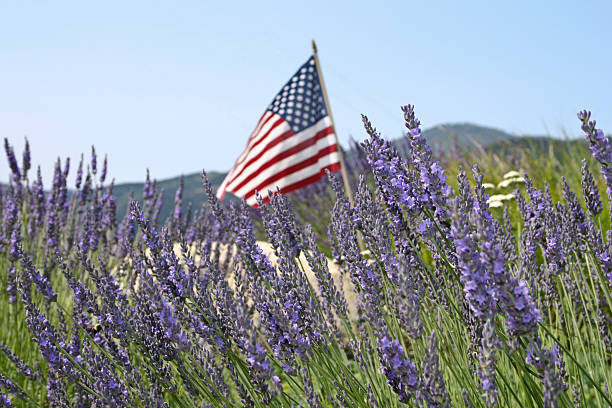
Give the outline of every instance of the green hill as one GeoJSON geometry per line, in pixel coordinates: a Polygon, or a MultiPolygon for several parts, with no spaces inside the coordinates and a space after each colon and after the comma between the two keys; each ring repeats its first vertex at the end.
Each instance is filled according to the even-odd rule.
{"type": "MultiPolygon", "coordinates": [[[[206,200],[205,192],[203,187],[200,172],[183,176],[184,180],[183,201],[185,210],[190,202],[194,210],[199,209],[206,200]]],[[[115,195],[117,206],[117,212],[118,218],[122,218],[128,209],[130,196],[133,192],[135,200],[143,201],[143,183],[129,183],[127,184],[119,184],[115,186],[113,191],[115,195]]],[[[160,214],[160,221],[163,222],[166,218],[172,214],[174,207],[174,199],[176,191],[179,187],[180,177],[174,177],[174,178],[158,181],[157,182],[158,189],[163,190],[163,202],[160,214]]],[[[224,179],[227,173],[213,172],[207,173],[210,182],[214,189],[218,187],[224,179]]]]}
{"type": "MultiPolygon", "coordinates": [[[[500,130],[488,127],[467,123],[459,123],[457,124],[443,124],[424,130],[422,135],[426,138],[434,153],[453,147],[464,149],[486,147],[502,141],[506,141],[516,139],[516,136],[500,130]]],[[[407,142],[405,138],[399,138],[394,140],[400,149],[407,149],[407,142]]]]}

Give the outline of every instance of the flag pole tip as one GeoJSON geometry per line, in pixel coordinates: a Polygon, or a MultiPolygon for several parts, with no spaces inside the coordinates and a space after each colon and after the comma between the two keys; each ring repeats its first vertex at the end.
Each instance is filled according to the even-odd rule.
{"type": "Polygon", "coordinates": [[[317,51],[317,47],[314,39],[311,40],[311,42],[313,51],[316,55],[317,51]]]}

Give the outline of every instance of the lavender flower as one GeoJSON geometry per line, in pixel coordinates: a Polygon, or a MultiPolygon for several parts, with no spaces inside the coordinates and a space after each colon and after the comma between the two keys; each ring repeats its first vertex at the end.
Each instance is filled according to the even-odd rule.
{"type": "Polygon", "coordinates": [[[301,244],[305,249],[304,254],[309,266],[314,273],[317,280],[319,294],[322,305],[321,305],[327,316],[328,322],[334,322],[334,314],[344,321],[348,321],[348,307],[342,291],[342,287],[337,288],[329,271],[327,258],[320,252],[316,244],[314,234],[310,225],[305,228],[303,241],[301,244]]]}
{"type": "Polygon", "coordinates": [[[382,303],[383,285],[380,274],[362,255],[357,243],[357,234],[355,228],[355,218],[349,202],[338,180],[334,177],[330,176],[333,188],[338,198],[332,210],[328,234],[332,240],[332,250],[337,260],[346,263],[353,284],[358,294],[363,307],[368,315],[368,319],[376,330],[380,330],[382,315],[380,309],[382,303]]]}
{"type": "Polygon", "coordinates": [[[97,155],[95,149],[95,148],[92,144],[91,153],[91,166],[92,172],[94,176],[97,174],[97,155]]]}
{"type": "MultiPolygon", "coordinates": [[[[612,147],[608,138],[601,129],[596,129],[596,123],[594,120],[590,121],[591,116],[591,112],[585,110],[578,113],[578,118],[582,123],[582,128],[589,143],[594,158],[600,163],[601,171],[605,181],[609,198],[612,197],[612,147]]],[[[612,204],[612,199],[609,200],[612,204]]]]}
{"type": "Polygon", "coordinates": [[[7,137],[4,140],[4,146],[7,157],[14,181],[18,182],[21,178],[21,173],[18,165],[15,156],[13,148],[9,143],[7,137]]]}
{"type": "Polygon", "coordinates": [[[0,373],[0,390],[6,390],[10,393],[19,398],[24,398],[25,394],[22,389],[6,376],[0,373]]]}
{"type": "Polygon", "coordinates": [[[22,176],[24,180],[27,179],[27,174],[31,167],[31,158],[30,147],[29,142],[27,138],[25,138],[25,147],[23,152],[22,167],[23,174],[22,176]]]}
{"type": "Polygon", "coordinates": [[[9,296],[9,303],[14,304],[16,300],[17,292],[17,275],[15,266],[11,265],[8,269],[7,274],[7,285],[6,290],[9,296]]]}
{"type": "Polygon", "coordinates": [[[78,166],[77,171],[75,182],[75,187],[78,191],[79,190],[82,182],[83,170],[83,155],[81,155],[81,158],[78,166]]]}
{"type": "Polygon", "coordinates": [[[37,168],[37,176],[32,186],[30,195],[32,202],[31,201],[32,216],[28,228],[28,233],[32,236],[34,236],[39,228],[43,226],[44,219],[46,210],[45,205],[45,196],[40,165],[37,168]]]}
{"type": "Polygon", "coordinates": [[[305,366],[301,371],[301,376],[302,382],[308,403],[311,408],[322,408],[322,406],[317,395],[316,394],[312,382],[308,373],[308,370],[305,366]]]}
{"type": "Polygon", "coordinates": [[[567,390],[567,375],[561,352],[558,345],[554,345],[552,349],[546,349],[542,348],[541,339],[535,339],[529,346],[527,352],[526,363],[531,364],[539,371],[544,389],[543,392],[544,402],[543,406],[547,408],[558,408],[558,398],[559,394],[567,390]]]}
{"type": "Polygon", "coordinates": [[[51,407],[68,408],[70,405],[67,393],[66,386],[65,382],[61,375],[61,372],[51,368],[47,375],[47,399],[51,407]]]}
{"type": "Polygon", "coordinates": [[[450,407],[450,400],[447,392],[445,383],[439,365],[439,358],[437,348],[437,342],[434,331],[427,339],[428,347],[426,351],[425,358],[421,366],[421,391],[418,393],[421,399],[426,402],[428,407],[450,407]]]}
{"type": "Polygon", "coordinates": [[[396,290],[388,290],[390,299],[389,303],[395,314],[401,321],[404,328],[411,338],[417,338],[421,335],[422,325],[420,317],[420,301],[417,292],[418,286],[414,281],[419,281],[418,272],[420,267],[413,249],[404,242],[396,244],[396,251],[392,250],[393,245],[389,232],[390,226],[385,211],[380,202],[373,197],[368,188],[363,177],[361,177],[355,200],[355,206],[353,220],[362,233],[363,240],[372,253],[376,254],[376,263],[381,271],[379,275],[384,276],[397,286],[396,290]]]}
{"type": "Polygon", "coordinates": [[[250,341],[245,342],[242,347],[247,353],[246,361],[249,366],[249,372],[256,389],[262,390],[264,394],[264,399],[270,399],[274,392],[266,384],[271,378],[277,387],[281,380],[274,375],[267,352],[261,343],[254,338],[251,338],[250,341]]]}
{"type": "MultiPolygon", "coordinates": [[[[455,200],[455,214],[452,221],[451,234],[457,250],[457,260],[461,273],[461,281],[464,287],[465,297],[471,311],[483,327],[479,357],[480,367],[478,371],[481,382],[481,388],[484,392],[487,403],[491,406],[495,405],[497,400],[497,392],[494,379],[496,360],[496,349],[499,342],[494,330],[494,319],[497,312],[496,307],[496,288],[493,275],[501,273],[500,266],[503,271],[503,262],[500,264],[487,256],[483,257],[479,252],[475,240],[475,235],[471,230],[470,216],[473,208],[481,208],[483,196],[476,199],[472,196],[465,173],[460,172],[458,176],[459,190],[458,196],[455,200]]],[[[497,249],[495,257],[501,255],[501,251],[497,249]]],[[[495,241],[493,240],[488,243],[493,245],[495,241]]]]}
{"type": "Polygon", "coordinates": [[[151,252],[152,260],[152,272],[157,279],[164,290],[169,296],[178,298],[181,303],[184,299],[185,295],[190,292],[192,283],[181,266],[179,260],[174,252],[173,245],[168,235],[167,231],[163,231],[160,237],[156,230],[144,216],[137,202],[132,202],[130,211],[131,215],[131,220],[138,223],[143,233],[143,237],[151,252]]]}
{"type": "MultiPolygon", "coordinates": [[[[583,161],[581,181],[586,208],[562,178],[563,201],[554,203],[549,187],[539,190],[527,179],[527,195],[516,194],[521,216],[517,241],[508,210],[500,221],[490,210],[481,172],[474,166],[474,188],[463,171],[458,175],[459,187],[454,198],[441,167],[425,141],[412,106],[403,107],[407,131],[405,152],[383,139],[364,116],[364,124],[370,136],[352,164],[347,153],[351,181],[358,186],[354,204],[348,200],[336,176],[293,196],[284,196],[277,191],[259,200],[260,209],[218,202],[203,173],[208,204],[193,211],[183,207],[183,180],[175,196],[175,212],[162,228],[157,225],[163,195],[147,172],[142,209],[135,201],[117,226],[113,180],[105,189],[107,165],[97,168],[95,149],[84,181],[80,162],[75,191],[69,196],[67,181],[69,162],[56,161],[53,184],[45,190],[39,168],[32,184],[26,179],[31,160],[28,145],[19,168],[10,145],[5,144],[12,175],[4,191],[0,190],[0,259],[6,314],[25,317],[25,329],[9,326],[25,344],[8,340],[0,345],[5,371],[0,374],[0,405],[101,406],[282,406],[294,404],[341,407],[403,405],[441,408],[460,403],[462,386],[465,406],[521,404],[524,396],[540,401],[537,389],[508,393],[506,385],[519,384],[522,375],[541,380],[543,405],[553,408],[567,401],[566,388],[579,384],[583,401],[608,400],[607,391],[576,369],[569,378],[558,346],[544,348],[538,330],[552,324],[561,341],[569,341],[567,351],[574,353],[572,321],[563,316],[576,297],[574,315],[585,347],[602,362],[610,345],[608,291],[598,279],[602,274],[612,280],[612,232],[601,231],[597,224],[602,204],[592,175],[583,161]],[[468,368],[454,363],[438,340],[467,339],[468,368]],[[301,215],[318,223],[330,216],[328,238],[319,238],[319,225],[301,227],[301,215]],[[354,305],[347,303],[341,283],[349,277],[357,296],[354,305]],[[326,246],[339,266],[340,281],[329,271],[326,246]],[[265,233],[275,255],[267,257],[257,241],[265,233]],[[295,214],[294,203],[308,199],[309,208],[295,214]],[[67,282],[67,288],[57,293],[51,283],[67,282]],[[354,359],[360,374],[343,364],[354,359]],[[527,353],[526,364],[516,364],[516,357],[527,353]],[[444,376],[452,371],[455,382],[448,384],[444,376]],[[502,351],[504,365],[496,362],[502,351]]],[[[601,164],[612,169],[612,149],[584,113],[583,126],[601,164]]]]}
{"type": "Polygon", "coordinates": [[[450,197],[452,190],[446,181],[446,177],[442,168],[437,161],[433,160],[431,151],[424,138],[421,133],[420,124],[419,120],[415,116],[414,105],[406,105],[401,108],[404,113],[405,125],[408,130],[407,136],[410,141],[412,161],[419,174],[423,189],[421,200],[424,200],[434,207],[434,217],[440,225],[445,225],[447,218],[447,205],[446,200],[450,197]]]}
{"type": "Polygon", "coordinates": [[[184,178],[181,174],[179,181],[179,186],[176,192],[175,197],[175,202],[174,213],[171,220],[171,228],[174,235],[177,236],[182,230],[183,206],[182,201],[184,186],[184,178]]]}
{"type": "Polygon", "coordinates": [[[108,167],[107,159],[107,155],[105,155],[103,163],[103,165],[100,177],[100,183],[103,184],[106,178],[107,172],[107,165],[108,167]]]}
{"type": "MultiPolygon", "coordinates": [[[[574,242],[569,236],[565,239],[561,238],[561,233],[566,232],[569,234],[574,234],[578,233],[583,240],[586,234],[586,215],[575,193],[571,190],[564,177],[562,177],[562,188],[564,199],[567,204],[569,212],[569,219],[565,226],[570,228],[567,230],[559,228],[560,237],[555,237],[560,240],[560,244],[564,247],[561,251],[570,253],[574,248],[572,244],[567,245],[569,241],[574,242]]],[[[598,200],[599,196],[595,188],[595,192],[597,195],[598,200]]],[[[601,201],[598,206],[601,208],[601,201]]],[[[592,213],[593,216],[598,215],[592,213]]],[[[588,203],[586,208],[589,208],[588,203]]],[[[554,223],[550,222],[549,225],[554,223]]],[[[595,204],[596,202],[591,203],[595,204]]]]}
{"type": "Polygon", "coordinates": [[[20,297],[25,309],[27,326],[33,336],[33,340],[37,343],[42,356],[46,361],[49,367],[59,370],[72,376],[73,375],[72,366],[70,362],[63,354],[58,347],[64,340],[60,336],[57,330],[33,303],[29,293],[31,284],[27,281],[19,281],[18,290],[20,297]]]}
{"type": "Polygon", "coordinates": [[[69,175],[70,163],[70,159],[71,158],[67,157],[64,163],[64,170],[63,168],[62,175],[63,179],[67,179],[68,173],[69,175]]]}
{"type": "Polygon", "coordinates": [[[491,275],[485,268],[473,238],[469,220],[471,210],[474,205],[474,199],[469,190],[467,178],[463,172],[458,175],[460,190],[459,195],[455,203],[455,215],[451,229],[451,235],[456,245],[458,265],[461,271],[461,279],[464,285],[465,296],[472,311],[476,317],[487,320],[495,315],[495,291],[489,282],[491,275]]]}
{"type": "Polygon", "coordinates": [[[587,208],[593,217],[597,217],[601,213],[602,209],[602,205],[599,192],[592,175],[588,167],[586,160],[583,159],[582,162],[581,173],[582,171],[582,188],[583,194],[587,208]]]}
{"type": "MultiPolygon", "coordinates": [[[[475,227],[474,237],[477,241],[482,265],[488,272],[488,278],[493,286],[494,294],[494,302],[499,302],[501,306],[508,316],[507,327],[511,334],[510,341],[517,342],[518,336],[529,334],[534,335],[537,330],[537,323],[541,321],[540,312],[531,298],[524,280],[518,280],[510,274],[506,267],[505,253],[499,243],[506,238],[500,236],[502,228],[498,221],[494,219],[488,207],[487,198],[482,183],[483,178],[478,166],[474,166],[473,171],[476,183],[475,190],[475,199],[471,221],[475,227]]],[[[554,245],[548,245],[558,251],[554,245]]],[[[549,259],[553,260],[552,254],[549,259]]],[[[552,242],[558,243],[559,238],[558,240],[552,242]]]]}
{"type": "Polygon", "coordinates": [[[1,392],[0,393],[0,406],[7,408],[12,408],[13,406],[8,396],[1,392]]]}
{"type": "Polygon", "coordinates": [[[368,162],[372,169],[382,196],[389,211],[393,222],[401,229],[405,228],[405,221],[401,211],[406,211],[410,214],[416,214],[420,203],[419,199],[420,195],[414,182],[415,175],[404,166],[399,154],[391,144],[383,139],[372,125],[366,116],[362,116],[364,127],[371,138],[362,144],[368,156],[368,162]]]}
{"type": "Polygon", "coordinates": [[[12,236],[18,222],[18,216],[19,210],[15,195],[15,191],[12,183],[10,183],[7,191],[6,192],[2,210],[3,227],[0,233],[0,250],[7,245],[9,240],[12,236]]]}
{"type": "Polygon", "coordinates": [[[147,169],[145,182],[143,188],[143,195],[145,212],[148,213],[152,211],[153,203],[154,198],[156,193],[154,183],[151,183],[149,169],[147,169]]]}
{"type": "Polygon", "coordinates": [[[387,378],[388,383],[398,395],[401,402],[407,403],[419,386],[418,372],[415,364],[410,361],[405,355],[404,348],[399,344],[398,340],[393,340],[388,335],[378,340],[378,349],[383,373],[387,378]]]}
{"type": "Polygon", "coordinates": [[[19,255],[21,261],[22,277],[23,282],[20,284],[29,288],[33,283],[38,290],[45,298],[49,302],[53,302],[57,300],[57,295],[53,289],[47,277],[40,273],[34,266],[31,259],[26,252],[22,250],[20,242],[18,242],[16,251],[19,255]]]}

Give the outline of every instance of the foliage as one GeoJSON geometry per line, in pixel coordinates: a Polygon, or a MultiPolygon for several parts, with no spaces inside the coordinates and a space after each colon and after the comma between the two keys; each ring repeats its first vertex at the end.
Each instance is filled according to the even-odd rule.
{"type": "Polygon", "coordinates": [[[403,107],[407,131],[403,152],[381,137],[365,116],[364,125],[369,136],[348,163],[355,194],[351,201],[335,177],[287,197],[271,193],[271,201],[255,212],[243,204],[217,202],[205,174],[203,183],[209,203],[191,214],[183,206],[183,180],[174,197],[174,212],[163,225],[158,221],[162,200],[158,187],[147,178],[140,202],[133,201],[126,216],[117,223],[113,184],[105,185],[106,166],[99,167],[94,149],[89,165],[79,164],[73,191],[68,186],[69,165],[57,161],[52,188],[45,193],[40,172],[30,181],[30,152],[27,146],[20,166],[8,140],[5,145],[12,177],[0,200],[0,406],[218,407],[233,406],[389,407],[500,406],[548,407],[611,406],[608,390],[612,380],[611,267],[608,198],[599,196],[604,185],[612,192],[612,147],[585,111],[578,115],[593,157],[584,162],[587,146],[579,143],[566,150],[551,148],[546,157],[532,157],[528,146],[520,155],[503,149],[457,150],[434,156],[424,137],[412,106],[403,107]],[[485,183],[495,183],[495,193],[513,193],[514,199],[491,209],[485,183]],[[508,186],[498,184],[511,169],[525,173],[525,182],[508,186]],[[263,233],[274,250],[274,260],[264,254],[255,237],[263,233]],[[345,281],[333,274],[337,267],[345,281]]]}

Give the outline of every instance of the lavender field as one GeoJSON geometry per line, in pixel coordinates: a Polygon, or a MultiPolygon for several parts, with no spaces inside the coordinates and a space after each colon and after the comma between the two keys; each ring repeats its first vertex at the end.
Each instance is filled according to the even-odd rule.
{"type": "Polygon", "coordinates": [[[568,143],[566,150],[494,152],[475,150],[433,155],[411,105],[402,108],[406,129],[406,150],[394,147],[363,117],[367,140],[355,148],[348,165],[355,192],[352,204],[335,174],[304,190],[286,196],[272,195],[270,202],[254,210],[244,204],[218,202],[203,172],[208,204],[193,211],[184,209],[181,189],[176,191],[174,215],[162,224],[158,218],[162,195],[147,177],[142,202],[132,201],[128,213],[119,215],[106,167],[94,154],[72,174],[69,163],[58,159],[52,185],[45,187],[40,171],[32,171],[29,145],[19,161],[8,139],[4,144],[11,176],[0,197],[0,406],[35,407],[603,407],[612,406],[612,235],[609,218],[612,189],[612,145],[587,111],[579,112],[576,127],[583,130],[585,143],[568,143]],[[265,255],[257,240],[269,242],[275,258],[265,255]]]}

